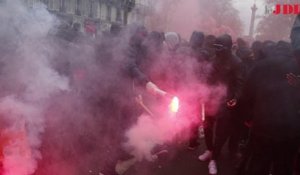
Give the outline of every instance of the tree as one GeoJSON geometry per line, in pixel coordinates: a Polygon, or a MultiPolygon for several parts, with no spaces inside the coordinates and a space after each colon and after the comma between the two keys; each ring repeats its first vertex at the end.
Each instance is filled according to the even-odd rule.
{"type": "Polygon", "coordinates": [[[238,14],[239,14],[238,10],[233,7],[233,5],[232,0],[200,0],[201,13],[201,17],[199,27],[204,32],[213,34],[218,35],[223,33],[227,33],[232,35],[236,37],[240,35],[242,33],[243,27],[241,19],[240,19],[238,14]]]}
{"type": "MultiPolygon", "coordinates": [[[[259,22],[256,30],[257,34],[256,39],[261,40],[276,40],[274,41],[283,40],[289,40],[289,37],[294,20],[296,15],[285,15],[279,14],[281,15],[276,15],[272,13],[269,13],[264,15],[261,21],[259,22]]],[[[276,3],[277,4],[282,4],[282,0],[265,0],[265,1],[267,5],[266,8],[268,9],[267,7],[274,7],[276,3]]],[[[291,0],[283,2],[286,4],[297,4],[299,0],[291,0]]]]}

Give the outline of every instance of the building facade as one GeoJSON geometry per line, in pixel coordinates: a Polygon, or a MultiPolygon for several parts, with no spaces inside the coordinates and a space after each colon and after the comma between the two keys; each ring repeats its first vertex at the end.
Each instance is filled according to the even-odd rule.
{"type": "Polygon", "coordinates": [[[135,5],[135,0],[25,0],[28,7],[32,7],[41,2],[45,4],[50,12],[58,16],[64,22],[69,25],[78,25],[80,31],[90,33],[108,30],[112,23],[119,23],[125,25],[128,23],[128,14],[131,12],[135,5]]]}
{"type": "Polygon", "coordinates": [[[129,13],[128,22],[129,23],[137,22],[142,24],[145,25],[146,23],[146,19],[149,15],[150,17],[153,10],[155,1],[153,0],[135,0],[135,8],[129,13]]]}

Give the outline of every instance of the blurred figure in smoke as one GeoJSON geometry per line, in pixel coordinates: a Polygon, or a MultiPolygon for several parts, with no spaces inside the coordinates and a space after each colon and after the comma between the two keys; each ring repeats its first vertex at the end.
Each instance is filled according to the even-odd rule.
{"type": "Polygon", "coordinates": [[[163,46],[164,36],[162,33],[155,31],[153,31],[149,33],[149,34],[145,39],[142,44],[142,48],[141,49],[145,50],[144,53],[141,53],[140,57],[137,57],[137,61],[136,59],[138,65],[145,75],[146,75],[150,78],[151,78],[153,73],[155,73],[153,70],[157,65],[154,64],[159,60],[163,50],[163,46]]]}
{"type": "Polygon", "coordinates": [[[238,38],[236,42],[236,47],[237,45],[236,49],[236,53],[235,51],[236,57],[237,55],[240,59],[242,55],[240,54],[243,54],[243,49],[249,48],[248,45],[248,43],[241,38],[238,38]]]}
{"type": "Polygon", "coordinates": [[[213,46],[214,42],[215,44],[216,36],[212,35],[208,35],[206,36],[205,37],[204,43],[203,47],[206,51],[208,55],[208,58],[209,60],[215,56],[215,50],[213,46]]]}
{"type": "MultiPolygon", "coordinates": [[[[195,31],[194,31],[191,36],[190,39],[189,44],[191,52],[189,56],[194,59],[196,60],[196,62],[200,65],[197,68],[195,73],[196,75],[199,79],[199,81],[201,80],[201,76],[205,75],[201,66],[206,64],[203,63],[209,59],[208,53],[203,49],[204,39],[205,41],[205,36],[203,32],[195,31]]],[[[199,135],[198,133],[199,125],[200,123],[193,123],[191,127],[191,137],[189,141],[189,146],[187,147],[191,150],[192,150],[196,149],[199,145],[198,139],[199,135]]],[[[197,106],[201,106],[201,104],[193,104],[193,105],[197,106]]],[[[197,103],[199,103],[200,100],[197,100],[197,103]]]]}
{"type": "Polygon", "coordinates": [[[56,36],[60,38],[69,42],[75,42],[79,40],[82,36],[80,32],[80,24],[78,23],[74,23],[73,26],[69,24],[64,23],[60,25],[56,34],[56,36]]]}
{"type": "Polygon", "coordinates": [[[179,47],[180,45],[181,39],[178,33],[174,32],[167,32],[167,34],[166,32],[164,36],[165,38],[165,44],[167,47],[167,49],[170,53],[171,51],[173,55],[179,47]]]}
{"type": "Polygon", "coordinates": [[[254,59],[257,61],[263,59],[264,57],[262,50],[262,42],[260,41],[254,41],[252,44],[251,48],[253,52],[254,56],[254,59]]]}
{"type": "MultiPolygon", "coordinates": [[[[159,32],[155,31],[152,31],[143,42],[142,45],[145,50],[144,56],[143,58],[138,65],[145,75],[146,75],[160,87],[164,89],[168,89],[167,75],[166,75],[168,64],[168,54],[165,54],[164,45],[165,38],[164,33],[159,32]]],[[[154,101],[153,97],[146,94],[143,95],[148,97],[154,101]]]]}
{"type": "MultiPolygon", "coordinates": [[[[240,38],[238,38],[237,41],[237,45],[236,56],[240,58],[242,62],[241,65],[241,69],[243,73],[244,79],[246,79],[246,78],[254,67],[255,66],[255,62],[256,56],[253,50],[250,48],[249,47],[247,42],[240,38]]],[[[256,45],[258,44],[253,44],[256,45]]],[[[258,46],[253,46],[256,47],[258,46]]],[[[258,50],[260,49],[256,49],[258,50]]],[[[256,51],[258,52],[260,51],[256,51]]]]}
{"type": "Polygon", "coordinates": [[[118,161],[116,168],[117,173],[121,174],[128,169],[128,162],[132,162],[132,155],[129,155],[129,152],[122,147],[126,140],[124,133],[135,123],[137,119],[141,114],[140,107],[136,101],[136,97],[140,95],[138,89],[145,89],[149,93],[155,96],[165,96],[167,93],[159,88],[157,85],[150,81],[149,74],[151,73],[152,61],[156,58],[156,54],[159,54],[160,50],[162,46],[163,40],[161,33],[157,32],[153,32],[149,34],[146,29],[142,26],[136,26],[133,30],[133,34],[130,39],[129,46],[126,51],[126,61],[124,64],[123,75],[121,75],[125,80],[121,81],[122,94],[118,94],[123,96],[124,101],[119,105],[120,111],[120,125],[119,130],[117,134],[119,139],[118,144],[120,156],[118,157],[118,161]]]}
{"type": "MultiPolygon", "coordinates": [[[[300,15],[298,15],[295,21],[294,25],[292,29],[291,36],[291,43],[293,51],[293,55],[296,59],[296,61],[299,67],[300,67],[300,15]]],[[[300,88],[300,76],[292,73],[291,73],[287,76],[289,84],[295,87],[300,88]]],[[[297,161],[295,165],[296,169],[296,175],[300,175],[300,149],[299,147],[298,152],[297,161]]]]}
{"type": "Polygon", "coordinates": [[[153,60],[150,59],[155,59],[156,54],[160,54],[158,53],[161,52],[163,38],[159,32],[152,32],[147,38],[147,30],[143,27],[138,27],[134,35],[131,39],[129,48],[127,54],[128,54],[129,62],[127,65],[127,69],[130,76],[132,78],[135,80],[136,85],[140,85],[144,86],[145,85],[147,90],[152,93],[158,95],[166,95],[166,92],[165,92],[161,90],[152,82],[148,79],[147,74],[149,72],[148,70],[153,66],[149,65],[153,60]]]}
{"type": "MultiPolygon", "coordinates": [[[[233,154],[237,152],[236,156],[238,162],[239,160],[240,162],[242,153],[244,153],[245,149],[245,146],[249,138],[249,128],[241,116],[242,115],[239,102],[238,104],[237,102],[236,108],[237,109],[233,111],[233,127],[234,132],[232,132],[232,134],[230,138],[230,142],[231,150],[230,150],[233,154]]],[[[236,54],[241,60],[242,61],[241,66],[241,68],[243,79],[247,79],[247,78],[254,67],[255,65],[254,55],[252,51],[248,46],[247,43],[240,39],[241,40],[237,42],[238,46],[236,54]]]]}
{"type": "Polygon", "coordinates": [[[209,59],[209,54],[203,47],[203,45],[205,41],[205,36],[203,32],[194,31],[191,36],[190,41],[190,46],[192,50],[192,56],[196,58],[199,61],[197,62],[201,62],[209,59]]]}
{"type": "Polygon", "coordinates": [[[95,80],[90,81],[92,86],[84,93],[92,95],[89,100],[90,108],[96,107],[95,111],[97,118],[93,119],[98,123],[97,136],[103,137],[97,143],[91,146],[97,147],[100,153],[101,158],[97,163],[100,167],[100,171],[105,175],[113,175],[120,174],[127,169],[126,161],[132,157],[127,150],[124,149],[123,144],[126,142],[125,133],[136,121],[142,110],[136,102],[137,89],[146,89],[151,93],[157,95],[165,95],[166,93],[158,88],[154,83],[150,82],[148,77],[145,73],[148,68],[146,64],[141,64],[147,62],[148,45],[146,48],[146,43],[150,43],[155,42],[150,39],[146,42],[148,35],[146,29],[142,26],[130,26],[125,30],[118,24],[113,24],[109,33],[104,34],[97,43],[96,50],[96,60],[97,68],[95,80]],[[93,93],[95,85],[97,87],[93,93]]]}
{"type": "Polygon", "coordinates": [[[296,60],[293,57],[288,43],[282,41],[278,42],[274,50],[270,50],[275,53],[272,57],[262,61],[255,67],[245,84],[244,92],[241,100],[241,104],[247,120],[251,119],[253,123],[252,126],[248,153],[244,163],[239,173],[243,175],[251,175],[255,174],[262,175],[266,175],[270,174],[277,175],[292,175],[294,162],[300,143],[300,119],[299,115],[300,103],[300,91],[299,87],[289,84],[289,75],[299,75],[300,71],[300,67],[296,64],[297,56],[297,52],[299,48],[300,34],[299,30],[300,24],[300,17],[299,15],[292,29],[291,38],[296,60]]]}
{"type": "Polygon", "coordinates": [[[163,41],[163,45],[159,44],[161,48],[157,50],[160,52],[156,53],[155,60],[156,61],[152,63],[150,76],[151,80],[155,81],[158,85],[164,89],[168,89],[168,91],[172,91],[177,88],[178,79],[174,73],[176,62],[177,64],[176,57],[177,51],[180,46],[181,41],[181,37],[177,33],[173,32],[165,32],[163,36],[163,40],[159,41],[163,41]]]}
{"type": "Polygon", "coordinates": [[[274,56],[274,52],[276,45],[277,44],[273,41],[267,40],[262,43],[262,47],[263,59],[272,58],[274,56]]]}
{"type": "Polygon", "coordinates": [[[210,160],[209,165],[209,174],[217,174],[217,166],[216,162],[221,152],[223,146],[231,134],[232,130],[232,110],[235,108],[239,98],[242,84],[242,74],[240,68],[240,59],[233,55],[231,50],[233,45],[232,41],[231,36],[226,34],[224,35],[218,36],[214,45],[216,55],[212,62],[212,71],[208,80],[209,85],[216,85],[223,84],[227,88],[227,92],[226,96],[223,101],[220,105],[217,113],[213,116],[206,116],[204,126],[205,139],[206,143],[207,149],[199,158],[201,161],[210,160]],[[215,122],[217,122],[216,128],[215,139],[213,139],[214,134],[213,130],[215,122]]]}
{"type": "Polygon", "coordinates": [[[110,26],[110,31],[111,35],[116,36],[117,36],[121,33],[122,29],[122,28],[121,24],[117,23],[112,23],[111,28],[110,26]]]}

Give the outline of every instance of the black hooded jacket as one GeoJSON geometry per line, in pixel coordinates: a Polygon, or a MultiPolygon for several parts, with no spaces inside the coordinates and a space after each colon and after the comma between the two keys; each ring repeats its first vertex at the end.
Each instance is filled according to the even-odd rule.
{"type": "MultiPolygon", "coordinates": [[[[266,58],[258,63],[249,76],[249,77],[245,84],[241,99],[241,106],[242,116],[247,120],[253,120],[253,125],[251,131],[253,135],[270,139],[277,141],[284,141],[290,139],[300,138],[300,88],[289,84],[286,75],[289,73],[293,73],[299,76],[300,70],[292,54],[292,51],[288,43],[280,41],[270,52],[273,53],[266,58]]],[[[300,48],[300,17],[299,15],[292,29],[291,38],[294,51],[300,48]]]]}
{"type": "Polygon", "coordinates": [[[193,57],[197,59],[198,62],[207,61],[209,58],[209,53],[204,48],[203,50],[203,45],[205,40],[205,36],[203,32],[194,31],[191,36],[190,41],[190,45],[192,53],[191,53],[193,57]]]}
{"type": "Polygon", "coordinates": [[[300,15],[298,15],[295,20],[294,24],[292,28],[291,35],[290,35],[292,47],[294,51],[295,54],[299,56],[300,56],[300,15]]]}
{"type": "Polygon", "coordinates": [[[232,41],[230,36],[228,35],[224,35],[217,38],[216,43],[224,45],[227,49],[225,49],[221,51],[216,51],[216,55],[213,59],[212,62],[212,69],[210,75],[208,79],[208,83],[212,85],[218,85],[222,84],[226,86],[227,88],[227,92],[226,99],[224,100],[239,99],[241,93],[241,89],[243,84],[243,76],[241,66],[241,61],[239,58],[232,54],[231,49],[232,45],[232,41]]]}
{"type": "Polygon", "coordinates": [[[263,60],[253,70],[245,84],[243,94],[241,98],[241,107],[243,114],[242,116],[247,116],[246,120],[252,120],[253,122],[252,133],[256,135],[278,140],[281,141],[289,138],[300,137],[300,93],[299,89],[290,85],[287,80],[286,74],[291,73],[299,74],[299,70],[294,60],[286,58],[285,56],[281,57],[279,54],[277,58],[263,60]]]}

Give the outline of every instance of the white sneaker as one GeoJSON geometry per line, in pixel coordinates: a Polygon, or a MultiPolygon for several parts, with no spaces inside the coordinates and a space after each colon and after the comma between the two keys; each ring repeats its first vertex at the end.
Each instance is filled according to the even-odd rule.
{"type": "Polygon", "coordinates": [[[212,175],[216,175],[217,173],[217,168],[216,161],[215,160],[211,160],[209,163],[208,167],[209,171],[209,174],[212,175]]]}
{"type": "Polygon", "coordinates": [[[208,150],[205,151],[205,152],[198,157],[198,159],[202,161],[206,161],[210,159],[211,159],[212,155],[212,152],[208,150]]]}
{"type": "Polygon", "coordinates": [[[125,172],[137,162],[137,159],[133,158],[123,161],[118,161],[118,162],[115,167],[115,170],[118,175],[122,175],[126,173],[125,172]]]}

